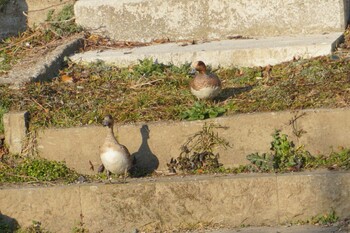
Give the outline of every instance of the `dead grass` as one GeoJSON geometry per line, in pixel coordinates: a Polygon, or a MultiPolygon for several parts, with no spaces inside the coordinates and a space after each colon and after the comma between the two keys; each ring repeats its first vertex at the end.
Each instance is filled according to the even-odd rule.
{"type": "MultiPolygon", "coordinates": [[[[103,116],[108,113],[113,114],[117,121],[121,123],[144,121],[175,120],[182,120],[182,113],[189,110],[196,103],[196,99],[189,92],[188,85],[191,78],[188,74],[189,64],[178,67],[170,65],[156,64],[149,60],[145,60],[138,65],[127,68],[121,68],[108,66],[102,63],[97,63],[86,66],[75,64],[70,64],[61,71],[60,77],[52,82],[27,84],[23,90],[19,91],[11,90],[6,86],[0,86],[0,93],[7,108],[14,110],[28,110],[31,115],[31,122],[33,127],[65,127],[94,124],[99,124],[103,116]]],[[[350,65],[347,57],[340,57],[336,59],[329,57],[320,57],[316,59],[293,61],[277,65],[272,68],[269,80],[266,79],[265,68],[258,67],[250,68],[232,68],[215,70],[224,83],[224,90],[216,101],[203,103],[207,108],[216,107],[224,108],[227,115],[238,113],[270,111],[279,111],[291,109],[347,107],[350,103],[350,83],[349,79],[350,65]]]]}

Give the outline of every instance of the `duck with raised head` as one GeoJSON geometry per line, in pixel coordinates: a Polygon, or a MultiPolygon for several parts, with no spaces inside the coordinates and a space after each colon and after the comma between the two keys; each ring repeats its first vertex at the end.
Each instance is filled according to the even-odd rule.
{"type": "Polygon", "coordinates": [[[108,180],[110,181],[110,174],[111,172],[117,175],[123,175],[125,180],[128,172],[132,165],[133,160],[127,148],[123,145],[119,143],[115,136],[113,131],[114,121],[112,115],[106,115],[102,122],[103,126],[108,127],[108,131],[104,143],[100,149],[100,156],[103,166],[107,173],[108,180]]]}
{"type": "Polygon", "coordinates": [[[190,83],[190,87],[192,94],[196,96],[199,99],[212,99],[216,97],[220,93],[221,89],[221,82],[220,80],[215,74],[207,72],[207,68],[204,62],[202,61],[197,61],[192,64],[193,69],[192,69],[191,73],[196,75],[190,83]]]}

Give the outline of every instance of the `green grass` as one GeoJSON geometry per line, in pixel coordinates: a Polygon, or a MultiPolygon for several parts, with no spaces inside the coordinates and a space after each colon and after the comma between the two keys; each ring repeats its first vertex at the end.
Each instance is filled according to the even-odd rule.
{"type": "Polygon", "coordinates": [[[269,82],[262,78],[263,68],[256,67],[239,69],[235,67],[223,69],[214,70],[222,80],[224,88],[217,101],[204,101],[198,102],[190,92],[188,86],[192,77],[188,75],[189,65],[179,66],[158,64],[148,60],[140,61],[140,64],[126,68],[120,68],[106,65],[100,62],[88,65],[70,64],[61,71],[60,78],[52,82],[27,84],[20,92],[12,90],[5,86],[0,86],[0,94],[9,103],[9,107],[13,110],[29,110],[31,115],[31,126],[35,128],[46,127],[68,127],[95,124],[99,124],[103,116],[108,113],[113,114],[119,123],[146,121],[173,120],[192,120],[241,113],[319,108],[348,107],[350,102],[348,75],[350,64],[345,59],[333,60],[328,57],[321,57],[309,60],[292,61],[274,66],[271,73],[271,78],[269,82]],[[60,81],[62,76],[73,78],[74,83],[65,83],[60,81]]]}
{"type": "Polygon", "coordinates": [[[304,220],[300,220],[293,223],[291,224],[294,225],[294,224],[301,225],[310,224],[315,225],[328,226],[333,224],[339,221],[340,218],[339,217],[334,210],[332,210],[328,212],[327,213],[319,214],[310,218],[311,219],[304,220]]]}
{"type": "Polygon", "coordinates": [[[0,163],[0,183],[7,183],[30,182],[60,182],[71,183],[78,179],[79,175],[75,172],[66,166],[64,162],[50,161],[42,158],[36,157],[21,157],[13,155],[7,155],[0,163]]]}
{"type": "Polygon", "coordinates": [[[331,170],[337,169],[348,170],[350,169],[350,149],[341,147],[339,151],[334,151],[327,156],[321,155],[314,156],[302,146],[296,147],[293,141],[290,141],[287,135],[281,133],[277,130],[272,136],[271,147],[270,152],[259,154],[257,152],[246,156],[250,163],[249,165],[239,167],[236,173],[245,172],[288,172],[292,171],[295,172],[305,170],[321,168],[327,168],[331,170]]]}

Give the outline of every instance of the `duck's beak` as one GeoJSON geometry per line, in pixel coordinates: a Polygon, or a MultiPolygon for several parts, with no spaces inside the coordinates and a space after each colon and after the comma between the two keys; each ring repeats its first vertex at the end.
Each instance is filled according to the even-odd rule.
{"type": "Polygon", "coordinates": [[[196,73],[196,69],[194,68],[193,67],[189,73],[190,75],[194,75],[196,73]]]}

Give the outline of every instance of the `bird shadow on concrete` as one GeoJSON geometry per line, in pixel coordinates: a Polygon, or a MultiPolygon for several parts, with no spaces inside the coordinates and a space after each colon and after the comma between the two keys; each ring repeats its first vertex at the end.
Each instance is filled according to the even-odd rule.
{"type": "Polygon", "coordinates": [[[152,173],[157,169],[159,165],[159,161],[157,157],[152,151],[150,147],[149,148],[148,140],[150,137],[150,131],[148,125],[143,125],[140,129],[141,136],[142,138],[142,142],[137,152],[133,153],[132,155],[134,158],[133,167],[130,172],[132,177],[138,177],[147,176],[147,175],[152,173]]]}
{"type": "Polygon", "coordinates": [[[16,219],[15,219],[3,214],[2,215],[0,211],[0,232],[7,232],[12,233],[17,232],[17,231],[19,228],[20,227],[16,219]]]}
{"type": "Polygon", "coordinates": [[[238,95],[244,92],[247,92],[253,89],[253,86],[246,86],[244,87],[238,87],[236,88],[230,87],[222,89],[221,93],[214,99],[217,100],[218,102],[222,102],[225,101],[231,97],[238,95]]]}

